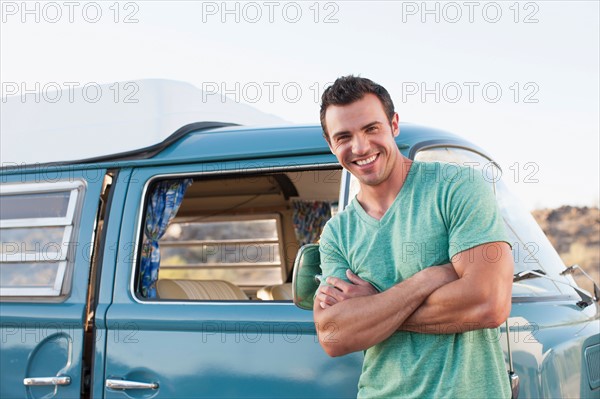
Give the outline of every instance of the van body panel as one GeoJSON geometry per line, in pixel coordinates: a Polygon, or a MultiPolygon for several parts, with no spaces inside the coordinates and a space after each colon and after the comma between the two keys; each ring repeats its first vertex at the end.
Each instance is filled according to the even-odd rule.
{"type": "MultiPolygon", "coordinates": [[[[508,323],[510,330],[509,337],[515,371],[520,378],[520,398],[559,397],[591,397],[598,394],[591,389],[587,380],[587,372],[588,366],[583,355],[584,349],[600,341],[600,324],[598,320],[598,308],[597,304],[581,309],[575,305],[576,299],[571,300],[561,300],[546,302],[513,303],[508,323]]],[[[506,352],[506,329],[501,326],[502,335],[498,337],[506,352]]]]}
{"type": "Polygon", "coordinates": [[[94,334],[94,342],[90,389],[92,398],[103,398],[105,375],[104,374],[106,342],[107,338],[106,323],[106,313],[112,301],[115,282],[115,273],[121,226],[123,221],[123,207],[132,173],[132,169],[124,168],[119,170],[115,180],[107,219],[104,228],[104,238],[99,287],[97,304],[95,311],[94,334]]]}
{"type": "MultiPolygon", "coordinates": [[[[290,303],[260,304],[156,303],[133,303],[112,305],[109,311],[106,377],[159,383],[156,397],[167,398],[267,397],[355,397],[362,361],[362,352],[335,359],[329,358],[318,345],[311,313],[302,311],[290,303]],[[165,333],[169,338],[165,343],[165,333]]],[[[105,398],[122,398],[124,393],[106,390],[105,398]]]]}
{"type": "MultiPolygon", "coordinates": [[[[355,397],[362,361],[362,352],[338,359],[330,359],[318,346],[312,314],[298,309],[290,302],[189,302],[140,300],[134,296],[132,278],[139,244],[141,212],[145,191],[150,180],[157,177],[198,175],[231,174],[244,174],[300,167],[309,168],[334,163],[335,159],[330,153],[316,156],[183,165],[159,168],[136,168],[130,181],[122,218],[137,223],[122,224],[117,261],[114,296],[106,314],[106,353],[105,378],[133,380],[149,383],[158,383],[157,397],[171,398],[232,397],[295,397],[299,395],[319,397],[355,397]],[[165,333],[169,338],[166,346],[165,333]]],[[[124,398],[123,392],[105,388],[105,398],[124,398]]]]}

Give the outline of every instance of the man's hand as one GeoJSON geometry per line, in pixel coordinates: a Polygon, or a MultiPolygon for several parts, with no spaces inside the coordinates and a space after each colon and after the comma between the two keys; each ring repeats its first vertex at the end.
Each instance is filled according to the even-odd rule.
{"type": "Polygon", "coordinates": [[[335,277],[326,278],[329,285],[320,287],[316,296],[316,300],[319,301],[320,307],[324,309],[350,298],[358,297],[377,294],[378,292],[370,283],[360,278],[349,269],[346,269],[346,275],[351,283],[345,281],[335,277]]]}
{"type": "MultiPolygon", "coordinates": [[[[364,296],[377,294],[379,292],[368,282],[360,278],[349,269],[346,269],[346,275],[351,283],[335,277],[326,278],[329,285],[320,287],[315,299],[319,302],[319,306],[324,309],[347,299],[364,296]]],[[[434,267],[441,272],[440,277],[440,281],[446,284],[459,278],[458,277],[451,263],[446,264],[434,267]]]]}
{"type": "Polygon", "coordinates": [[[386,290],[380,293],[368,282],[352,274],[347,272],[349,283],[335,278],[328,278],[326,282],[332,286],[320,287],[313,308],[315,324],[321,345],[329,356],[339,356],[368,348],[383,341],[393,334],[426,299],[434,291],[447,284],[453,284],[457,277],[452,265],[427,267],[419,272],[386,290]],[[336,338],[331,340],[333,328],[336,338]]]}

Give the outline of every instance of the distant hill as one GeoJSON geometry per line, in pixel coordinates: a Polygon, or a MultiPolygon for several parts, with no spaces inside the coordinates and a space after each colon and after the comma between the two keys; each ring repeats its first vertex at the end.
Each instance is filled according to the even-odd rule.
{"type": "Polygon", "coordinates": [[[0,152],[3,166],[73,161],[125,152],[158,144],[180,128],[191,123],[205,121],[227,122],[250,126],[269,126],[287,124],[283,119],[263,112],[249,105],[237,102],[215,92],[205,92],[189,83],[162,79],[144,79],[135,81],[120,82],[100,85],[94,83],[92,93],[100,93],[91,98],[85,85],[77,87],[65,86],[64,90],[51,94],[56,101],[47,100],[44,92],[44,101],[25,101],[22,95],[8,96],[2,99],[2,117],[0,121],[0,130],[2,134],[2,145],[0,152]]]}
{"type": "MultiPolygon", "coordinates": [[[[598,284],[600,280],[600,210],[596,208],[563,206],[559,208],[535,210],[532,214],[563,260],[566,266],[577,264],[583,268],[598,284]]],[[[574,276],[580,286],[591,292],[591,283],[587,282],[585,278],[574,276]]]]}

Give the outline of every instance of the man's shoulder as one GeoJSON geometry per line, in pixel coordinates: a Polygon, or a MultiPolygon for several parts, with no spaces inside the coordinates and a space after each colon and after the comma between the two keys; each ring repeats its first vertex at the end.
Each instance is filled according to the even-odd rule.
{"type": "Polygon", "coordinates": [[[348,225],[354,223],[355,218],[357,218],[356,210],[354,204],[354,198],[344,210],[337,212],[326,224],[323,231],[322,235],[332,234],[336,235],[348,225]]]}
{"type": "Polygon", "coordinates": [[[355,216],[355,211],[352,200],[349,205],[344,209],[338,212],[331,218],[330,218],[326,224],[326,227],[335,228],[340,226],[346,223],[355,216]]]}

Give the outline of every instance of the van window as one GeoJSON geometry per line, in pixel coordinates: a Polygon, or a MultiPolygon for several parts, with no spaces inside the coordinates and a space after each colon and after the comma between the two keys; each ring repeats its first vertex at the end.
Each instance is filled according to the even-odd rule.
{"type": "Polygon", "coordinates": [[[305,244],[318,241],[323,227],[337,207],[340,187],[341,169],[336,165],[334,170],[295,170],[278,172],[270,171],[263,174],[219,176],[180,176],[162,177],[148,183],[142,216],[139,260],[137,265],[136,294],[140,299],[190,301],[234,300],[257,301],[292,301],[291,278],[294,260],[299,247],[305,244]]]}
{"type": "MultiPolygon", "coordinates": [[[[464,166],[482,174],[485,180],[493,186],[499,208],[505,223],[510,242],[511,242],[516,273],[526,270],[542,270],[551,277],[557,278],[564,265],[559,256],[529,212],[525,211],[522,204],[508,189],[502,179],[502,172],[495,163],[476,152],[464,148],[444,147],[437,147],[420,150],[415,156],[415,160],[422,161],[440,162],[464,166]]],[[[561,293],[559,286],[548,279],[538,278],[513,284],[513,297],[523,296],[527,297],[555,295],[561,293]]]]}
{"type": "Polygon", "coordinates": [[[3,185],[0,195],[0,297],[43,296],[60,296],[66,289],[64,282],[68,274],[71,247],[73,246],[73,236],[85,186],[83,181],[71,181],[67,182],[10,184],[3,185]]]}

